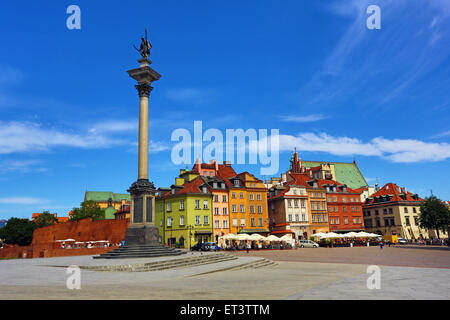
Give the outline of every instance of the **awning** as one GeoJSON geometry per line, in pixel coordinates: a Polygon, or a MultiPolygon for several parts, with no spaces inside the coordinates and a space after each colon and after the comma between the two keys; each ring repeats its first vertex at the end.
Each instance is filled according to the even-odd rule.
{"type": "Polygon", "coordinates": [[[212,234],[212,231],[206,230],[197,230],[199,231],[195,231],[195,235],[207,235],[212,234]]]}
{"type": "Polygon", "coordinates": [[[262,233],[269,233],[270,231],[266,229],[243,229],[239,231],[238,234],[247,233],[245,234],[262,233]]]}

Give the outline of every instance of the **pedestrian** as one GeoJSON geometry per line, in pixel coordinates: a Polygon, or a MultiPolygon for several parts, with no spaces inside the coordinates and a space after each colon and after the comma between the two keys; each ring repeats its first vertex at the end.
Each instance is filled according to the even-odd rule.
{"type": "Polygon", "coordinates": [[[388,245],[390,248],[391,244],[391,243],[388,239],[388,245]]]}
{"type": "Polygon", "coordinates": [[[121,247],[124,247],[125,245],[125,240],[122,240],[121,245],[121,247]]]}
{"type": "Polygon", "coordinates": [[[380,249],[383,249],[383,243],[381,240],[379,244],[380,245],[380,249]]]}
{"type": "Polygon", "coordinates": [[[247,253],[249,253],[250,245],[247,241],[246,245],[246,249],[247,253]]]}

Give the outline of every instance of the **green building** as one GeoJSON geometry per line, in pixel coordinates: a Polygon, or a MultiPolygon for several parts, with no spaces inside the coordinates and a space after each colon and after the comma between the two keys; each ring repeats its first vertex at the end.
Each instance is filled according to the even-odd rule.
{"type": "Polygon", "coordinates": [[[131,199],[130,198],[130,194],[115,193],[107,191],[106,192],[102,191],[86,191],[85,194],[84,201],[90,200],[94,201],[98,204],[100,208],[105,210],[105,219],[115,219],[114,213],[119,210],[120,210],[122,206],[126,204],[130,204],[131,199]]]}
{"type": "Polygon", "coordinates": [[[210,188],[202,176],[186,174],[185,170],[181,170],[180,177],[176,178],[176,183],[169,188],[160,188],[159,193],[155,201],[155,223],[158,227],[160,236],[163,244],[171,246],[177,246],[183,248],[189,248],[197,243],[202,242],[202,243],[212,241],[213,230],[212,221],[212,194],[210,188]]]}

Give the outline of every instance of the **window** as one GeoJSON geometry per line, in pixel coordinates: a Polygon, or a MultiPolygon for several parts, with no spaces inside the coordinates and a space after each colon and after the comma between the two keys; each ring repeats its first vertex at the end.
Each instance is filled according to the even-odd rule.
{"type": "Polygon", "coordinates": [[[184,226],[184,216],[182,216],[184,215],[180,216],[180,226],[184,226]]]}
{"type": "Polygon", "coordinates": [[[345,205],[343,208],[343,212],[347,212],[347,207],[345,205]]]}
{"type": "Polygon", "coordinates": [[[419,223],[418,216],[414,216],[414,221],[415,225],[419,225],[419,223]]]}
{"type": "Polygon", "coordinates": [[[217,206],[215,209],[214,207],[215,213],[215,215],[219,215],[220,213],[219,214],[219,209],[217,206]]]}
{"type": "Polygon", "coordinates": [[[346,197],[342,197],[342,202],[346,202],[346,197]]]}
{"type": "Polygon", "coordinates": [[[235,212],[233,213],[237,212],[237,206],[238,205],[234,204],[232,206],[232,212],[235,212]]]}
{"type": "Polygon", "coordinates": [[[323,221],[326,222],[327,222],[327,215],[325,214],[323,214],[323,221]]]}
{"type": "Polygon", "coordinates": [[[330,197],[328,197],[328,202],[332,202],[332,198],[330,197]]]}
{"type": "Polygon", "coordinates": [[[387,214],[387,209],[385,209],[387,208],[383,209],[383,214],[387,214]]]}
{"type": "Polygon", "coordinates": [[[252,204],[250,207],[250,213],[255,213],[254,207],[252,204]]]}
{"type": "MultiPolygon", "coordinates": [[[[254,195],[253,194],[249,194],[249,200],[254,200],[254,195]]],[[[241,194],[242,194],[242,193],[241,192],[241,194]]]]}
{"type": "Polygon", "coordinates": [[[222,197],[222,202],[227,202],[227,197],[228,196],[224,195],[222,197]]]}
{"type": "Polygon", "coordinates": [[[360,212],[360,207],[358,206],[356,206],[356,212],[360,212]]]}
{"type": "Polygon", "coordinates": [[[339,207],[335,206],[335,212],[338,212],[338,208],[339,207]]]}
{"type": "Polygon", "coordinates": [[[297,221],[298,223],[299,219],[299,214],[296,214],[295,217],[295,221],[297,221]]]}
{"type": "Polygon", "coordinates": [[[406,225],[409,226],[410,224],[409,216],[405,216],[406,225]]]}
{"type": "Polygon", "coordinates": [[[330,218],[330,224],[334,224],[334,218],[330,218]]]}
{"type": "Polygon", "coordinates": [[[261,194],[258,193],[257,196],[257,200],[261,200],[261,194]]]}
{"type": "Polygon", "coordinates": [[[406,206],[404,209],[404,213],[408,213],[408,208],[406,206]]]}
{"type": "Polygon", "coordinates": [[[348,217],[344,217],[344,224],[348,224],[348,217]]]}
{"type": "Polygon", "coordinates": [[[167,222],[167,227],[172,227],[172,218],[170,217],[168,217],[167,222]]]}
{"type": "Polygon", "coordinates": [[[306,215],[304,214],[302,214],[302,221],[308,221],[306,219],[306,215]]]}
{"type": "Polygon", "coordinates": [[[172,211],[172,205],[171,201],[168,201],[168,204],[167,211],[172,211]]]}
{"type": "Polygon", "coordinates": [[[196,216],[195,217],[195,223],[196,225],[200,225],[200,216],[198,215],[196,216]]]}
{"type": "Polygon", "coordinates": [[[208,209],[208,200],[204,200],[203,205],[203,209],[208,209]]]}
{"type": "Polygon", "coordinates": [[[288,217],[288,221],[291,222],[292,222],[292,214],[289,214],[288,217]]]}
{"type": "Polygon", "coordinates": [[[258,213],[262,213],[262,206],[258,206],[258,213]]]}
{"type": "Polygon", "coordinates": [[[232,194],[232,198],[235,199],[236,198],[236,194],[234,191],[232,194]]]}
{"type": "Polygon", "coordinates": [[[195,209],[200,209],[200,200],[195,200],[195,209]]]}
{"type": "Polygon", "coordinates": [[[390,220],[392,226],[395,226],[395,220],[396,219],[392,218],[390,220]]]}
{"type": "Polygon", "coordinates": [[[245,206],[241,204],[240,207],[240,211],[241,213],[245,212],[245,206]]]}
{"type": "Polygon", "coordinates": [[[209,217],[210,216],[206,215],[204,217],[204,225],[209,225],[209,217]]]}
{"type": "Polygon", "coordinates": [[[339,219],[339,217],[336,217],[336,224],[340,224],[339,219]]]}
{"type": "Polygon", "coordinates": [[[207,176],[207,172],[205,170],[203,173],[203,176],[207,177],[205,176],[207,176]]]}
{"type": "Polygon", "coordinates": [[[385,226],[389,226],[389,219],[385,218],[384,220],[385,226]]]}
{"type": "Polygon", "coordinates": [[[255,219],[253,218],[251,218],[251,226],[253,227],[257,226],[255,224],[255,219]]]}
{"type": "Polygon", "coordinates": [[[312,216],[312,221],[315,222],[316,222],[316,216],[314,213],[312,216]]]}
{"type": "Polygon", "coordinates": [[[288,201],[288,208],[291,208],[292,206],[292,201],[290,198],[288,201]]]}
{"type": "Polygon", "coordinates": [[[258,226],[261,227],[263,226],[263,223],[262,218],[259,218],[258,221],[258,226]]]}
{"type": "Polygon", "coordinates": [[[375,215],[378,216],[379,214],[378,210],[375,210],[375,215]]]}
{"type": "Polygon", "coordinates": [[[210,177],[213,177],[213,172],[211,171],[210,173],[210,177]]]}
{"type": "Polygon", "coordinates": [[[215,220],[215,227],[216,229],[220,228],[220,221],[219,220],[215,220]]]}
{"type": "Polygon", "coordinates": [[[303,199],[301,199],[301,207],[304,208],[305,206],[305,200],[303,199]]]}
{"type": "Polygon", "coordinates": [[[391,208],[389,208],[389,214],[393,214],[393,209],[391,208]]]}
{"type": "Polygon", "coordinates": [[[233,226],[236,227],[238,226],[238,222],[237,218],[233,218],[233,226]]]}
{"type": "Polygon", "coordinates": [[[333,202],[337,202],[337,197],[335,195],[333,198],[333,202]]]}
{"type": "Polygon", "coordinates": [[[243,199],[244,199],[244,193],[241,192],[240,194],[240,198],[243,199]]]}
{"type": "Polygon", "coordinates": [[[414,208],[413,206],[413,213],[417,213],[416,210],[415,206],[414,208]]]}
{"type": "Polygon", "coordinates": [[[246,225],[245,220],[245,218],[241,218],[240,220],[241,222],[241,226],[245,226],[246,225]]]}
{"type": "Polygon", "coordinates": [[[227,215],[228,213],[227,214],[227,209],[225,206],[223,209],[223,215],[227,215]]]}
{"type": "Polygon", "coordinates": [[[297,195],[297,189],[293,188],[293,194],[296,195],[297,195]]]}
{"type": "Polygon", "coordinates": [[[376,219],[376,227],[380,227],[380,220],[378,219],[376,219]]]}
{"type": "Polygon", "coordinates": [[[234,180],[234,186],[239,187],[240,186],[239,181],[240,180],[234,180]]]}
{"type": "Polygon", "coordinates": [[[298,208],[298,200],[296,199],[294,199],[294,207],[297,208],[298,208]]]}
{"type": "Polygon", "coordinates": [[[355,207],[354,206],[350,207],[352,208],[352,212],[355,212],[355,207]]]}
{"type": "Polygon", "coordinates": [[[184,210],[184,200],[180,200],[180,210],[184,210]]]}
{"type": "Polygon", "coordinates": [[[207,193],[207,189],[206,186],[203,186],[202,188],[202,192],[205,193],[207,193]]]}
{"type": "Polygon", "coordinates": [[[215,202],[219,202],[219,196],[218,195],[214,195],[214,200],[215,202]]]}
{"type": "Polygon", "coordinates": [[[369,209],[366,213],[368,215],[366,216],[371,216],[371,213],[369,209]]]}
{"type": "MultiPolygon", "coordinates": [[[[223,220],[223,228],[228,228],[228,220],[223,220]]],[[[236,223],[237,225],[237,220],[236,223]]]]}
{"type": "Polygon", "coordinates": [[[162,220],[164,219],[161,219],[160,224],[160,226],[163,226],[164,221],[162,220]]]}
{"type": "Polygon", "coordinates": [[[332,212],[333,211],[333,207],[331,205],[329,208],[329,212],[332,212]]]}
{"type": "Polygon", "coordinates": [[[353,217],[353,224],[356,224],[357,222],[357,218],[355,217],[353,217]]]}
{"type": "Polygon", "coordinates": [[[350,197],[350,202],[354,202],[354,198],[350,197]]]}
{"type": "Polygon", "coordinates": [[[358,220],[358,224],[361,224],[361,217],[358,217],[357,222],[358,220]]]}
{"type": "Polygon", "coordinates": [[[317,215],[318,221],[318,222],[322,222],[321,215],[319,214],[317,215]]]}
{"type": "Polygon", "coordinates": [[[315,202],[311,202],[311,209],[314,210],[315,210],[315,202]]]}
{"type": "Polygon", "coordinates": [[[325,202],[322,202],[322,210],[326,210],[326,206],[325,202]]]}

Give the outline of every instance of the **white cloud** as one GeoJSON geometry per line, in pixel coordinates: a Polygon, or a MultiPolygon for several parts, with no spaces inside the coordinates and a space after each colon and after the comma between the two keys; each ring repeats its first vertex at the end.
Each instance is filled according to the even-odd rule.
{"type": "Polygon", "coordinates": [[[279,116],[279,118],[281,121],[288,122],[299,122],[297,123],[312,122],[319,121],[327,118],[327,117],[321,114],[310,114],[312,115],[302,116],[295,116],[291,115],[287,116],[279,116]]]}
{"type": "Polygon", "coordinates": [[[48,168],[43,167],[39,166],[42,162],[41,160],[7,160],[9,161],[4,161],[0,163],[0,173],[5,173],[16,172],[20,173],[39,172],[44,172],[48,171],[48,168]]]}
{"type": "Polygon", "coordinates": [[[39,124],[27,122],[0,122],[0,154],[7,154],[17,152],[40,151],[45,151],[52,147],[66,147],[89,148],[102,148],[126,144],[126,140],[111,138],[107,136],[92,133],[84,134],[77,134],[64,132],[50,128],[46,128],[39,124]]]}
{"type": "Polygon", "coordinates": [[[180,88],[176,89],[167,89],[165,93],[166,97],[170,100],[177,102],[203,103],[210,101],[214,94],[214,91],[210,89],[185,88],[184,88],[180,88]]]}
{"type": "Polygon", "coordinates": [[[299,151],[328,153],[333,155],[342,156],[358,155],[363,156],[374,156],[389,160],[398,163],[429,162],[442,161],[450,158],[450,144],[446,143],[430,143],[412,139],[388,139],[381,137],[372,138],[368,143],[356,138],[344,137],[335,137],[325,133],[318,134],[312,133],[302,133],[296,136],[290,135],[279,135],[279,147],[280,151],[292,151],[295,147],[299,151]]]}
{"type": "Polygon", "coordinates": [[[4,198],[0,198],[0,203],[3,204],[11,204],[30,205],[34,205],[47,203],[49,201],[43,199],[31,197],[6,197],[4,198]]]}
{"type": "Polygon", "coordinates": [[[129,119],[131,120],[110,120],[102,122],[97,123],[91,126],[91,127],[88,131],[91,133],[106,133],[125,132],[129,132],[136,131],[138,128],[138,120],[134,119],[129,119]]]}

